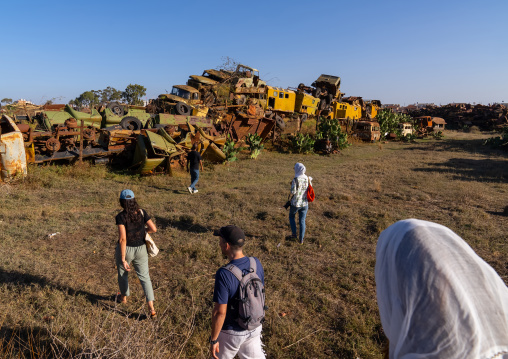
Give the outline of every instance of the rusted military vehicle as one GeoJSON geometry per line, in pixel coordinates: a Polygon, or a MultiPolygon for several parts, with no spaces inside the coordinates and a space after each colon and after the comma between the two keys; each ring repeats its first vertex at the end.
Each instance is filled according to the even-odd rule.
{"type": "Polygon", "coordinates": [[[352,131],[352,136],[359,139],[363,141],[374,142],[380,140],[380,126],[378,122],[370,121],[358,121],[354,123],[352,131]]]}
{"type": "Polygon", "coordinates": [[[431,116],[419,116],[421,117],[417,117],[413,120],[415,120],[416,134],[421,137],[427,136],[429,133],[433,131],[433,125],[431,116]]]}
{"type": "Polygon", "coordinates": [[[160,94],[157,99],[151,101],[147,107],[147,111],[154,114],[159,113],[167,113],[188,116],[206,116],[209,108],[204,103],[199,90],[194,87],[187,85],[174,85],[170,94],[160,94]]]}
{"type": "Polygon", "coordinates": [[[22,133],[13,120],[8,115],[0,115],[0,181],[10,181],[16,178],[24,178],[27,174],[27,167],[25,149],[22,133]]]}

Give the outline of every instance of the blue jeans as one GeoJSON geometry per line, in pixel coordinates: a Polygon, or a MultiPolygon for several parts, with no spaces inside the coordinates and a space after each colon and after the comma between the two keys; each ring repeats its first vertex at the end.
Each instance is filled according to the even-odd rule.
{"type": "Polygon", "coordinates": [[[190,171],[191,179],[191,183],[190,187],[194,190],[196,190],[195,186],[197,183],[199,179],[199,169],[192,169],[191,167],[190,171]]]}
{"type": "Polygon", "coordinates": [[[296,225],[295,218],[297,211],[299,215],[299,225],[300,227],[299,240],[302,244],[305,232],[305,221],[308,209],[308,205],[303,207],[296,207],[292,205],[290,206],[289,215],[289,220],[291,228],[292,234],[292,235],[296,237],[297,230],[296,225]]]}

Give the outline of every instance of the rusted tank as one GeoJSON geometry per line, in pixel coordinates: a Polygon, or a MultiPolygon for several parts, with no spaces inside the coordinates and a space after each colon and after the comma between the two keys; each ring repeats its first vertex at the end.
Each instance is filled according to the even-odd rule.
{"type": "Polygon", "coordinates": [[[7,182],[16,178],[24,178],[27,174],[26,155],[22,133],[11,118],[6,115],[2,115],[0,122],[0,179],[7,182]]]}

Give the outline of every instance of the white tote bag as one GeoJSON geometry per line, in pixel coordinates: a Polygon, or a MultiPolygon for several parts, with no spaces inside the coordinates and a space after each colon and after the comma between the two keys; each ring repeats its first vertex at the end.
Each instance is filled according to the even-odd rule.
{"type": "MultiPolygon", "coordinates": [[[[147,234],[146,232],[145,239],[147,249],[147,253],[152,257],[155,257],[159,252],[159,250],[155,243],[148,232],[147,234]]],[[[141,212],[144,217],[144,213],[142,209],[141,208],[141,212]]]]}
{"type": "Polygon", "coordinates": [[[149,233],[146,233],[145,239],[146,243],[147,250],[148,254],[152,257],[154,257],[158,254],[159,250],[157,246],[155,244],[149,233]]]}

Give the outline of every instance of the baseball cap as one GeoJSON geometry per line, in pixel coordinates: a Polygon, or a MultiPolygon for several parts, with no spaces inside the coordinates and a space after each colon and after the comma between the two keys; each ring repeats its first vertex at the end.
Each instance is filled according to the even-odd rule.
{"type": "Polygon", "coordinates": [[[219,236],[223,238],[227,242],[232,245],[243,246],[245,242],[245,234],[242,229],[236,226],[232,225],[229,225],[222,227],[218,230],[213,231],[214,236],[219,236]]]}
{"type": "Polygon", "coordinates": [[[121,193],[120,195],[120,199],[134,199],[135,197],[133,191],[128,189],[124,189],[121,193]]]}

